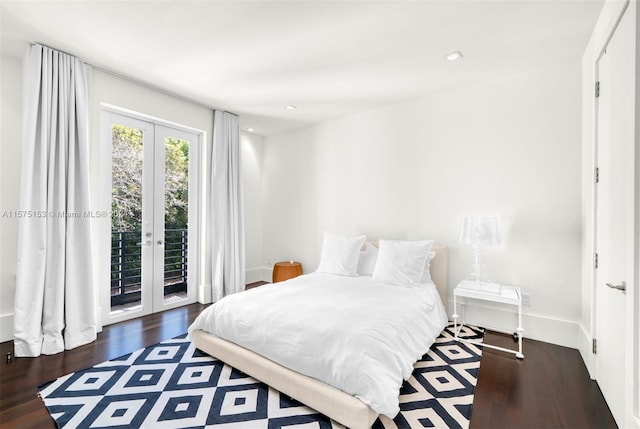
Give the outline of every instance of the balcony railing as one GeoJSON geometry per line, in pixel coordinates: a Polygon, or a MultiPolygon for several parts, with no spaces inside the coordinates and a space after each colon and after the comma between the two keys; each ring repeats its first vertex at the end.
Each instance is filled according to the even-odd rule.
{"type": "MultiPolygon", "coordinates": [[[[111,307],[141,301],[142,270],[142,250],[141,243],[142,235],[141,231],[119,231],[112,232],[111,255],[111,307]]],[[[164,244],[164,296],[172,294],[187,293],[187,275],[188,265],[187,256],[188,240],[187,229],[166,229],[164,244]]]]}

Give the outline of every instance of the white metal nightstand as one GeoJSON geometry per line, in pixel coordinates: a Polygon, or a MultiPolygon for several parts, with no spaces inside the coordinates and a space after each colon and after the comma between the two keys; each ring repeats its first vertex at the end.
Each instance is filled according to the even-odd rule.
{"type": "Polygon", "coordinates": [[[454,288],[454,313],[452,316],[454,320],[454,333],[456,341],[463,341],[515,354],[518,359],[525,359],[522,350],[523,330],[522,325],[522,299],[521,292],[519,287],[509,286],[483,282],[479,282],[468,280],[464,280],[454,288]],[[518,349],[517,351],[481,342],[460,338],[458,336],[459,331],[465,323],[464,312],[463,310],[462,324],[458,325],[457,300],[458,297],[476,299],[506,304],[517,306],[518,312],[518,324],[514,337],[518,342],[518,349]]]}

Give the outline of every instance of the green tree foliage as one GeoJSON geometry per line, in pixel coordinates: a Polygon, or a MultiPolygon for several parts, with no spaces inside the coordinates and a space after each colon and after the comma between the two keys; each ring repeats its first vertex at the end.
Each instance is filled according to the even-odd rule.
{"type": "Polygon", "coordinates": [[[112,232],[140,230],[141,226],[142,180],[143,164],[143,136],[141,130],[118,125],[114,125],[112,131],[112,232]]]}
{"type": "Polygon", "coordinates": [[[189,156],[189,142],[181,139],[165,137],[165,167],[166,171],[165,180],[165,224],[166,228],[171,229],[186,228],[188,220],[188,178],[189,156]]]}
{"type": "MultiPolygon", "coordinates": [[[[132,231],[141,229],[143,154],[143,136],[141,130],[114,124],[112,131],[112,231],[132,231]]],[[[170,229],[186,228],[188,219],[188,183],[189,145],[187,141],[175,138],[165,137],[165,228],[170,229]]]]}

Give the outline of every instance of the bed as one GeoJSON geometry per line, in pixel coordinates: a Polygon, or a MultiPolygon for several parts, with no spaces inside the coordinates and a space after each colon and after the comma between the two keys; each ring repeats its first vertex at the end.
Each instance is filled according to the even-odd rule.
{"type": "MultiPolygon", "coordinates": [[[[262,382],[320,412],[338,422],[352,429],[370,428],[382,410],[392,409],[371,401],[366,395],[355,395],[344,392],[349,390],[337,382],[324,382],[322,377],[312,372],[313,368],[293,368],[294,364],[304,366],[304,357],[296,358],[295,362],[283,362],[281,357],[275,358],[269,355],[270,351],[239,336],[231,341],[223,338],[230,336],[222,328],[220,336],[204,330],[213,331],[204,321],[208,317],[201,315],[189,329],[189,334],[194,344],[201,350],[262,382]],[[247,348],[236,344],[236,342],[247,346],[247,348]]],[[[447,301],[447,247],[434,245],[430,247],[432,257],[429,270],[435,297],[439,314],[430,325],[438,326],[435,336],[431,330],[424,341],[430,342],[418,346],[424,348],[410,364],[409,372],[402,370],[402,378],[408,378],[413,364],[422,354],[426,353],[431,343],[444,327],[442,317],[446,324],[446,311],[444,305],[447,301]]],[[[314,299],[309,293],[313,287],[312,283],[319,280],[328,282],[330,276],[319,273],[304,276],[281,283],[261,287],[239,294],[258,302],[268,296],[279,294],[286,296],[293,289],[306,290],[305,296],[314,299]]],[[[352,278],[339,278],[334,291],[349,290],[349,293],[359,293],[357,288],[365,287],[360,284],[368,279],[352,278]]],[[[255,341],[261,342],[260,336],[269,336],[270,326],[252,326],[246,330],[259,332],[255,341]]],[[[323,359],[319,358],[315,365],[321,368],[323,359]]],[[[218,325],[225,316],[218,315],[218,325]]],[[[245,322],[236,320],[233,324],[238,325],[245,322]]],[[[236,310],[226,310],[234,314],[236,310]]],[[[285,347],[289,344],[283,339],[285,347]]],[[[400,347],[397,343],[392,347],[400,347]]],[[[383,413],[388,415],[392,411],[383,413]]]]}

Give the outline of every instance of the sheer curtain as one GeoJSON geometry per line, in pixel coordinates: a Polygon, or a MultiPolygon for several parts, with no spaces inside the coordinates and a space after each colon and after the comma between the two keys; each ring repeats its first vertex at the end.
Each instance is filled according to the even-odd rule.
{"type": "Polygon", "coordinates": [[[53,354],[88,343],[96,339],[96,315],[92,272],[89,193],[88,66],[72,56],[38,45],[33,45],[30,49],[28,64],[25,137],[23,143],[18,256],[14,320],[14,344],[16,357],[38,356],[42,354],[53,354]]]}
{"type": "Polygon", "coordinates": [[[211,234],[212,246],[212,297],[214,302],[227,295],[244,290],[245,282],[244,230],[243,208],[240,169],[239,124],[237,116],[228,112],[214,111],[213,144],[211,166],[211,210],[212,230],[211,234]]]}

